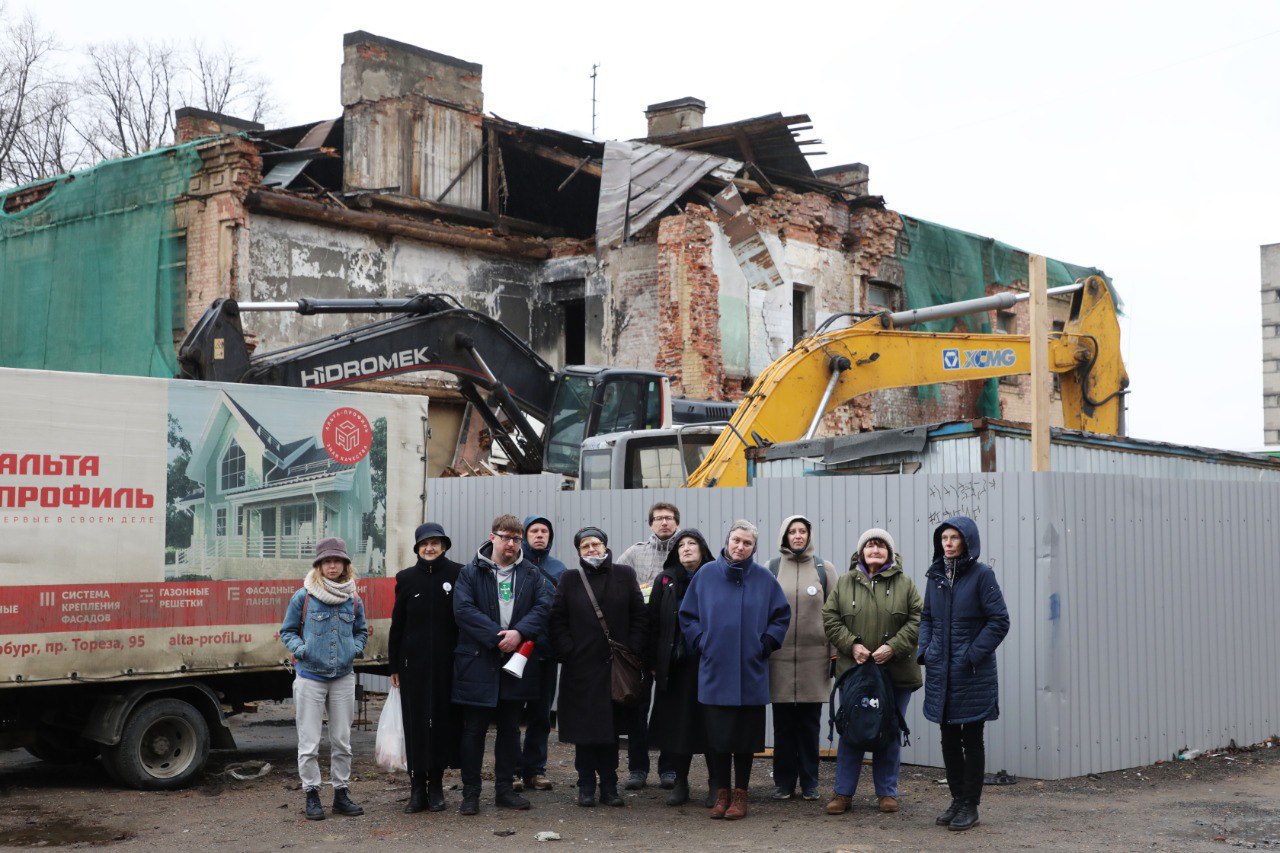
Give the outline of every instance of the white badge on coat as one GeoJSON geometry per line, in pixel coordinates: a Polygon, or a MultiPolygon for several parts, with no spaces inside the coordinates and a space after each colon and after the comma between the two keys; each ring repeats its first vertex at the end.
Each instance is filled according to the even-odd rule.
{"type": "Polygon", "coordinates": [[[442,584],[442,588],[445,593],[448,594],[452,591],[452,584],[446,581],[442,584]]]}
{"type": "Polygon", "coordinates": [[[808,595],[813,596],[817,595],[817,587],[810,585],[806,590],[808,595]]]}

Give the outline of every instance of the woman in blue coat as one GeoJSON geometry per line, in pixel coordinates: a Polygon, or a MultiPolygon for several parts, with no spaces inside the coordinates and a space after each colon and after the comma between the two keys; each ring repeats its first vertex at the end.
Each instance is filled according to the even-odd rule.
{"type": "Polygon", "coordinates": [[[747,795],[753,755],[764,748],[766,706],[770,700],[768,656],[782,646],[792,615],[783,590],[767,569],[753,561],[759,531],[751,522],[741,520],[733,522],[719,558],[701,567],[692,578],[679,611],[681,630],[692,651],[699,656],[698,699],[708,735],[708,760],[718,797],[711,818],[739,819],[747,816],[747,795]],[[730,763],[735,777],[731,795],[730,763]]]}
{"type": "Polygon", "coordinates": [[[985,769],[984,724],[998,717],[998,685],[995,651],[1008,632],[1010,623],[1003,596],[992,569],[980,561],[980,536],[972,519],[959,515],[944,522],[935,530],[933,559],[926,575],[926,588],[919,632],[919,661],[926,666],[924,715],[940,725],[943,757],[953,802],[935,821],[958,832],[976,825],[985,769]]]}

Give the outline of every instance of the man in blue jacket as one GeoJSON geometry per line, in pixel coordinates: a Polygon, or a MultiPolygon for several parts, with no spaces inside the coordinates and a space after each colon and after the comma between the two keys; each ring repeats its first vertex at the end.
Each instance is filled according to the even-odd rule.
{"type": "Polygon", "coordinates": [[[468,816],[478,814],[482,762],[486,733],[490,723],[496,723],[495,758],[495,804],[512,809],[529,809],[530,802],[513,791],[513,781],[520,748],[519,724],[525,703],[541,696],[537,669],[528,670],[518,679],[501,668],[523,642],[546,643],[545,629],[554,591],[535,567],[523,560],[521,545],[524,527],[514,515],[500,515],[494,520],[489,539],[459,574],[453,607],[460,635],[454,661],[453,702],[464,707],[464,724],[460,755],[463,795],[459,813],[468,816]]]}
{"type": "MultiPolygon", "coordinates": [[[[516,789],[553,790],[553,784],[546,776],[550,715],[556,692],[558,667],[552,655],[549,642],[535,646],[533,658],[526,669],[526,678],[536,668],[542,694],[538,699],[527,703],[525,710],[525,732],[523,749],[517,767],[516,789]]],[[[532,515],[524,520],[525,535],[522,545],[524,561],[538,569],[546,582],[550,583],[554,593],[567,566],[550,554],[555,532],[551,522],[546,516],[532,515]]]]}

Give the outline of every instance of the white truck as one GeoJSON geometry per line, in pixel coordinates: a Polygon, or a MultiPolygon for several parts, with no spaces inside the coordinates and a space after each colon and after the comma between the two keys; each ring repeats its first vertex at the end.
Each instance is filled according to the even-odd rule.
{"type": "Polygon", "coordinates": [[[149,789],[178,788],[198,775],[211,749],[236,746],[225,719],[252,701],[290,695],[290,661],[277,633],[288,601],[309,568],[316,540],[331,535],[347,540],[372,633],[362,666],[384,666],[395,571],[410,561],[413,529],[424,519],[427,423],[426,397],[65,373],[0,368],[0,748],[24,748],[50,762],[101,758],[107,771],[122,784],[149,789]]]}

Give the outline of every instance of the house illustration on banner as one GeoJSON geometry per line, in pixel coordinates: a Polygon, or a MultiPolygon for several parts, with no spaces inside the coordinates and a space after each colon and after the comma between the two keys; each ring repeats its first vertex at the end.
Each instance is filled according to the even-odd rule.
{"type": "MultiPolygon", "coordinates": [[[[221,579],[301,578],[310,566],[317,540],[332,536],[343,537],[358,571],[382,557],[371,553],[362,536],[363,516],[374,509],[369,454],[365,453],[351,465],[335,459],[319,435],[277,436],[225,391],[220,391],[188,463],[186,476],[201,486],[175,503],[178,508],[193,513],[192,545],[178,554],[169,576],[221,579]]],[[[342,419],[330,426],[329,440],[339,456],[351,457],[362,444],[360,422],[342,419]]]]}

